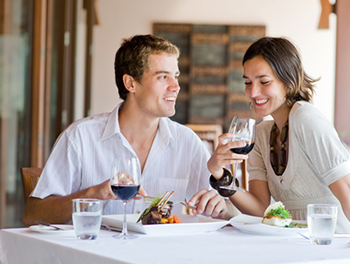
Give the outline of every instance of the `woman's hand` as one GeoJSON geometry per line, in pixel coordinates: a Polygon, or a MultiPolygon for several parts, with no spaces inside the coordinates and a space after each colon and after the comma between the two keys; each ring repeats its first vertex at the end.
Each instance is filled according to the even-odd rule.
{"type": "Polygon", "coordinates": [[[233,164],[240,163],[245,159],[249,157],[246,155],[233,153],[230,149],[233,148],[239,148],[243,147],[247,144],[242,141],[232,141],[233,135],[229,133],[224,134],[219,136],[218,140],[219,142],[217,147],[215,151],[212,155],[207,164],[208,168],[211,173],[216,179],[220,179],[223,174],[223,167],[229,164],[233,164]]]}

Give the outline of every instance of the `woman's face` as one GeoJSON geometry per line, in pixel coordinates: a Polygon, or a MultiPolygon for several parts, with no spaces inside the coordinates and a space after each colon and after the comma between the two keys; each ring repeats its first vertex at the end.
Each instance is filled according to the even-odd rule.
{"type": "Polygon", "coordinates": [[[245,94],[249,97],[254,108],[255,113],[259,116],[263,117],[265,116],[272,115],[274,119],[278,118],[279,114],[284,115],[286,107],[285,103],[286,91],[285,85],[275,76],[270,65],[260,56],[258,56],[246,61],[243,66],[244,70],[243,77],[245,81],[245,94]]]}

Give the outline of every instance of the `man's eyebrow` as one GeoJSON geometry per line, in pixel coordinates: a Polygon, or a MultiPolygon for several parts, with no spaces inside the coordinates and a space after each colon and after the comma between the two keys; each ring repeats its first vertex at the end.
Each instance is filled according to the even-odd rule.
{"type": "MultiPolygon", "coordinates": [[[[155,73],[156,75],[161,74],[170,74],[170,72],[169,71],[165,71],[161,70],[162,71],[158,71],[155,73]]],[[[175,75],[180,75],[180,71],[176,71],[178,72],[175,72],[175,75]]]]}

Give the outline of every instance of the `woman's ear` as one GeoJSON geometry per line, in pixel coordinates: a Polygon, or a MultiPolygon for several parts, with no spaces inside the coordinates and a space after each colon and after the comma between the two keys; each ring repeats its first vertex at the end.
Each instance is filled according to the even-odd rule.
{"type": "Polygon", "coordinates": [[[129,92],[133,93],[135,91],[135,87],[134,83],[135,81],[133,77],[127,74],[124,74],[123,77],[123,82],[125,87],[129,92]]]}

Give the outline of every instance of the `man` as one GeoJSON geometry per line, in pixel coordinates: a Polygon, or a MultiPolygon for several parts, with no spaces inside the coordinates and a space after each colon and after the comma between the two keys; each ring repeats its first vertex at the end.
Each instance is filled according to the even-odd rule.
{"type": "MultiPolygon", "coordinates": [[[[141,169],[141,188],[138,194],[154,196],[167,191],[176,191],[171,199],[178,200],[188,199],[201,190],[194,202],[198,202],[198,207],[195,213],[219,217],[223,217],[228,211],[224,200],[214,191],[207,191],[210,173],[207,168],[208,152],[200,140],[192,130],[169,119],[175,112],[175,102],[180,89],[178,79],[180,74],[177,61],[179,54],[178,48],[164,39],[151,35],[140,35],[124,40],[115,57],[115,75],[120,97],[124,102],[117,106],[112,112],[93,116],[75,122],[60,135],[46,164],[37,186],[27,201],[23,219],[24,225],[31,225],[37,220],[55,223],[66,223],[71,221],[72,207],[72,198],[94,198],[105,200],[103,214],[119,214],[123,212],[122,204],[113,193],[109,182],[113,157],[138,157],[141,169]]],[[[141,200],[135,199],[127,204],[127,213],[142,212],[148,205],[141,200]]],[[[173,213],[180,213],[182,208],[174,206],[173,213]]]]}

